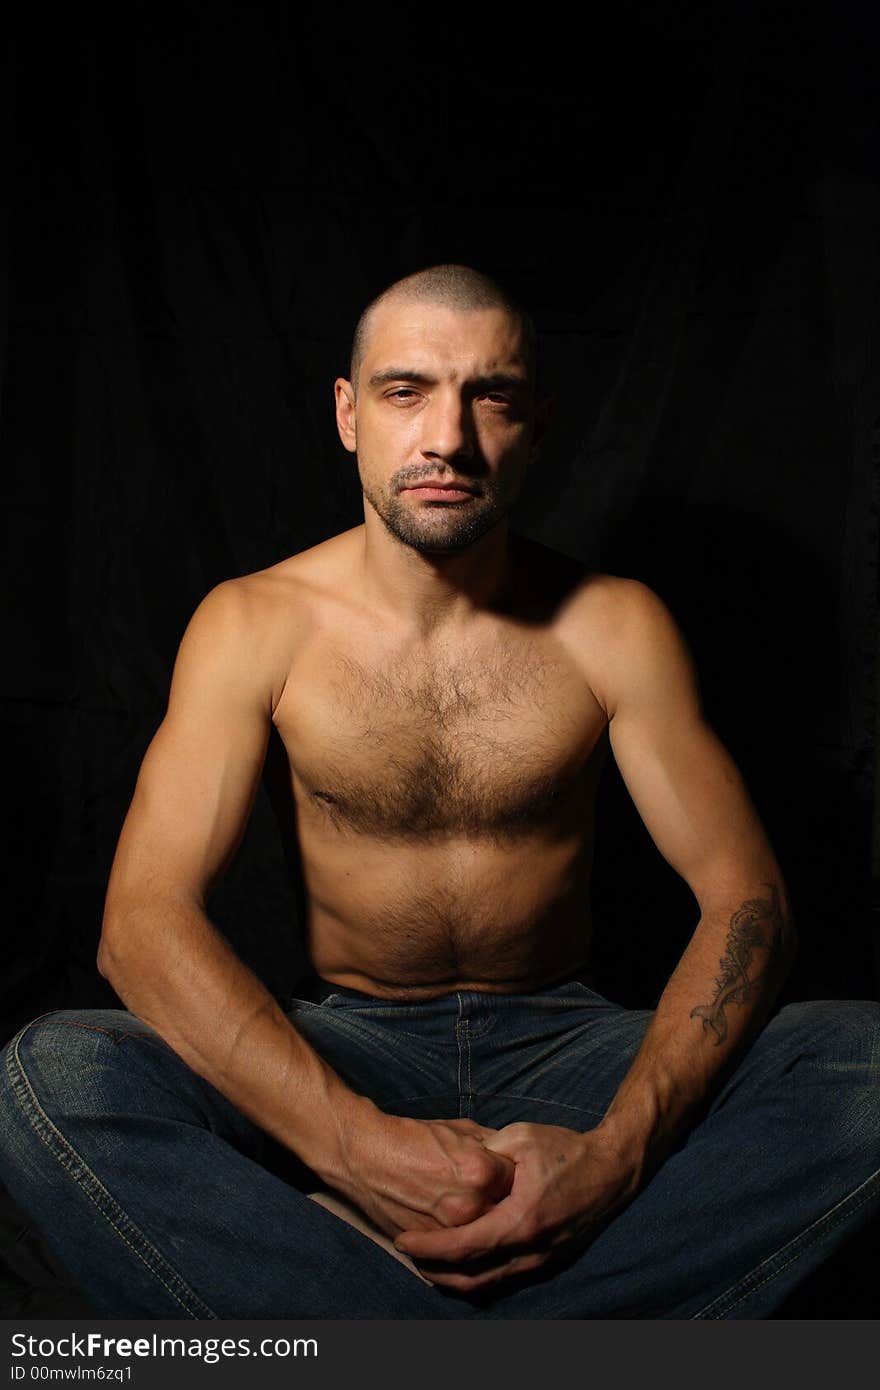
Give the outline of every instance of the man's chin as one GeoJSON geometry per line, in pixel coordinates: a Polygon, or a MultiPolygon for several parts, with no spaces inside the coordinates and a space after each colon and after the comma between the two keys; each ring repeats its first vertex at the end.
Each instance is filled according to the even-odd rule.
{"type": "Polygon", "coordinates": [[[446,555],[460,554],[468,550],[475,544],[479,537],[469,537],[465,539],[450,539],[443,542],[439,542],[425,538],[421,539],[406,539],[402,537],[397,537],[411,548],[424,555],[440,557],[446,555]]]}
{"type": "Polygon", "coordinates": [[[422,554],[433,556],[459,554],[469,549],[501,520],[497,514],[469,520],[466,524],[459,524],[454,527],[421,528],[412,526],[391,524],[384,518],[387,529],[403,543],[422,554]]]}
{"type": "Polygon", "coordinates": [[[388,531],[399,541],[422,554],[432,556],[459,554],[469,549],[501,520],[501,513],[494,508],[476,510],[469,505],[465,508],[425,508],[416,513],[395,504],[381,508],[374,508],[388,531]]]}

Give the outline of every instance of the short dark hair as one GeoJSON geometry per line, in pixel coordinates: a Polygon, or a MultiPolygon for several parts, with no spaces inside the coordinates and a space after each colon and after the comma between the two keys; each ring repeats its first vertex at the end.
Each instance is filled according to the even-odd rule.
{"type": "Polygon", "coordinates": [[[478,270],[460,264],[440,264],[417,272],[395,282],[370,302],[359,318],[353,337],[350,364],[350,379],[355,390],[370,328],[370,321],[374,310],[387,299],[398,298],[428,302],[454,309],[471,310],[501,308],[519,323],[523,338],[523,346],[530,379],[534,382],[537,356],[537,336],[532,317],[501,285],[478,270]]]}

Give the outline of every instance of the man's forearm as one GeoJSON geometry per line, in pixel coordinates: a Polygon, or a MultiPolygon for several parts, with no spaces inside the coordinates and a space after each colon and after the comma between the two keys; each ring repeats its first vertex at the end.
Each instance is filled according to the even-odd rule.
{"type": "Polygon", "coordinates": [[[165,892],[150,898],[112,895],[98,965],[132,1011],[152,1026],[192,1069],[211,1083],[243,1113],[292,1150],[325,1181],[389,1235],[414,1226],[472,1220],[510,1190],[513,1162],[484,1148],[483,1140],[494,1132],[467,1120],[413,1120],[384,1113],[372,1100],[351,1090],[295,1029],[270,994],[215,931],[197,902],[165,892]]]}
{"type": "Polygon", "coordinates": [[[194,901],[168,894],[154,894],[118,903],[107,915],[97,964],[128,1008],[155,1029],[189,1066],[229,1098],[238,1109],[296,1153],[330,1184],[343,1186],[346,1133],[379,1115],[371,1101],[352,1092],[297,1032],[269,992],[229,947],[194,901]]]}
{"type": "Polygon", "coordinates": [[[757,885],[730,910],[738,895],[728,896],[724,906],[704,911],[686,951],[666,986],[642,1045],[601,1124],[619,1145],[622,1153],[647,1177],[691,1125],[728,1066],[766,1022],[795,954],[795,932],[784,884],[777,879],[757,885]]]}

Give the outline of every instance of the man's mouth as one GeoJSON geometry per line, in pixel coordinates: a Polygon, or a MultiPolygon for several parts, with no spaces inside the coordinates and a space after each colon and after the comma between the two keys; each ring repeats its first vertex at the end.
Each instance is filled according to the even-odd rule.
{"type": "Polygon", "coordinates": [[[460,483],[443,480],[428,479],[405,485],[402,490],[412,493],[423,500],[449,502],[466,500],[476,494],[473,489],[460,483]]]}

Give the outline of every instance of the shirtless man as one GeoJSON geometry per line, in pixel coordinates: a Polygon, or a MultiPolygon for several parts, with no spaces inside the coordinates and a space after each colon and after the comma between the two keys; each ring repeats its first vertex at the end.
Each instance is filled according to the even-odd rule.
{"type": "Polygon", "coordinates": [[[534,333],[526,316],[489,280],[463,267],[438,267],[393,285],[363,315],[349,377],[335,382],[338,432],[357,460],[365,499],[365,524],[261,572],[222,584],[201,603],[180,646],[167,715],[145,758],[110,880],[98,965],[131,1013],[55,1014],[24,1031],[8,1048],[9,1184],[104,1311],[140,1316],[667,1317],[764,1316],[878,1204],[877,1004],[773,1005],[793,953],[794,929],[787,885],[737,768],[701,714],[693,663],[670,612],[643,583],[590,571],[510,532],[506,518],[537,452],[545,412],[535,393],[534,333]],[[620,1010],[583,985],[589,946],[589,894],[596,785],[609,746],[652,839],[698,900],[700,922],[654,1013],[620,1010]],[[204,903],[241,840],[274,722],[288,752],[308,908],[308,949],[316,977],[311,995],[283,1009],[210,925],[204,903]],[[267,1166],[267,1152],[296,1155],[314,1181],[340,1195],[417,1264],[428,1282],[267,1166]]]}

